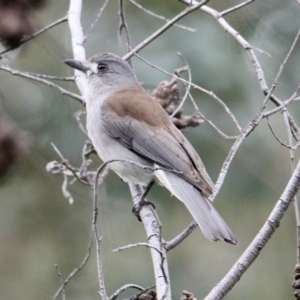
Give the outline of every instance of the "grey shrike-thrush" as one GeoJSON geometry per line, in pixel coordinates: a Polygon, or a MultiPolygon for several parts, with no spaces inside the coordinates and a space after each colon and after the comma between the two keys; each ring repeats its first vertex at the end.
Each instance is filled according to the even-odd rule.
{"type": "Polygon", "coordinates": [[[166,187],[170,192],[183,202],[207,238],[213,241],[223,240],[233,244],[238,243],[227,225],[207,197],[211,195],[215,188],[200,158],[190,143],[175,126],[168,115],[157,101],[149,96],[139,83],[132,69],[126,61],[110,53],[104,53],[95,55],[86,61],[78,61],[69,59],[64,61],[69,66],[85,73],[87,77],[87,84],[84,98],[86,102],[88,134],[99,156],[104,162],[116,159],[123,160],[109,163],[109,167],[121,177],[125,182],[146,185],[155,180],[166,187]]]}

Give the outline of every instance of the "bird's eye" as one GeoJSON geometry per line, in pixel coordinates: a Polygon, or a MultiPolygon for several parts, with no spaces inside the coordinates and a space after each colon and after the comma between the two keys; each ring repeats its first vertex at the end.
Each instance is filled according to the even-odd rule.
{"type": "Polygon", "coordinates": [[[97,67],[99,71],[103,71],[107,70],[107,66],[105,64],[101,63],[99,63],[97,67]]]}

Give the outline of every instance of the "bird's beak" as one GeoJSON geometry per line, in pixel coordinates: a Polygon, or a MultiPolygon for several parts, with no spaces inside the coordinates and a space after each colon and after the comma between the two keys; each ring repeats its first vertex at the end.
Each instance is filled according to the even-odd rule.
{"type": "Polygon", "coordinates": [[[66,59],[68,60],[64,60],[64,63],[73,68],[81,71],[85,73],[89,70],[90,70],[90,66],[89,66],[88,62],[81,61],[70,59],[66,59]]]}

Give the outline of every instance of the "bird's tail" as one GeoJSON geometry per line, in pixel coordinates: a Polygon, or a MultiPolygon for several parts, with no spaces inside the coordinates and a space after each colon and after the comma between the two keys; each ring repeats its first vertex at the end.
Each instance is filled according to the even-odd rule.
{"type": "Polygon", "coordinates": [[[223,219],[212,205],[211,201],[206,198],[199,190],[189,183],[174,173],[168,172],[160,169],[155,171],[155,174],[160,182],[175,196],[184,203],[195,220],[198,224],[205,236],[210,240],[214,241],[223,240],[229,243],[233,244],[237,244],[237,241],[233,234],[223,219]]]}

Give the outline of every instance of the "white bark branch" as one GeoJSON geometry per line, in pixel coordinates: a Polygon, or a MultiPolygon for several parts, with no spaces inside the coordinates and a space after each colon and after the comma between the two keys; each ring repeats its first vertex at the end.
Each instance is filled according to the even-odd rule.
{"type": "Polygon", "coordinates": [[[300,185],[300,160],[284,191],[280,198],[277,202],[269,217],[261,229],[252,242],[227,274],[216,286],[207,296],[204,300],[219,300],[225,297],[225,296],[233,287],[240,279],[257,257],[266,244],[269,240],[277,228],[285,212],[293,201],[293,200],[299,189],[300,185]]]}

